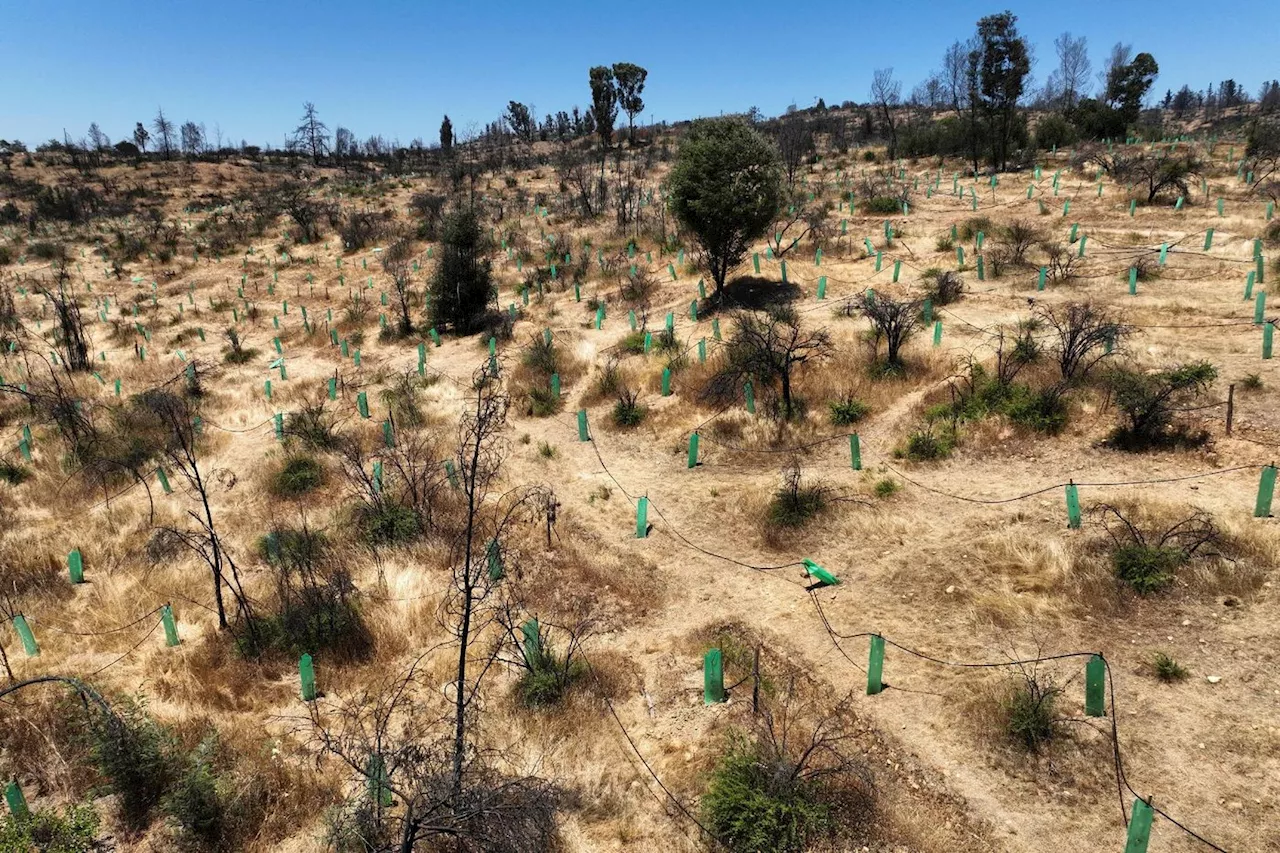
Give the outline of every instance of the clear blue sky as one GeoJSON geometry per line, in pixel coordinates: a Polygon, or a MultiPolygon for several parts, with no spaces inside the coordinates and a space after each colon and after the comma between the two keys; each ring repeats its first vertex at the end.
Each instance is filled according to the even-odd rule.
{"type": "MultiPolygon", "coordinates": [[[[653,2],[432,2],[368,2],[320,0],[216,0],[210,3],[164,0],[17,0],[6,8],[0,32],[0,137],[37,143],[67,131],[76,139],[96,120],[113,141],[128,137],[136,120],[151,121],[159,104],[172,120],[204,122],[211,138],[217,125],[227,140],[278,145],[297,122],[303,101],[313,101],[328,126],[346,125],[361,139],[376,132],[407,145],[415,136],[435,142],[442,114],[449,113],[458,131],[497,118],[510,98],[532,104],[539,114],[588,104],[587,67],[629,60],[649,68],[644,118],[672,120],[744,110],[753,105],[772,116],[793,103],[864,101],[873,69],[891,65],[904,83],[904,95],[934,67],[951,41],[971,35],[978,17],[1005,9],[1004,3],[936,0],[890,3],[657,0],[653,2]]],[[[1051,40],[1065,30],[1087,36],[1095,72],[1112,44],[1121,40],[1156,56],[1161,72],[1153,93],[1188,83],[1197,90],[1231,76],[1254,96],[1262,80],[1280,76],[1280,1],[1236,0],[1225,6],[1186,1],[1078,0],[1071,2],[1009,4],[1038,57],[1033,76],[1041,83],[1057,62],[1051,40]]]]}

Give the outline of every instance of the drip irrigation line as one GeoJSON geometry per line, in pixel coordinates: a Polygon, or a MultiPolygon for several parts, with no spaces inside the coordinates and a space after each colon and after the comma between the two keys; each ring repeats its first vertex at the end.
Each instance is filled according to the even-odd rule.
{"type": "MultiPolygon", "coordinates": [[[[720,554],[708,550],[692,542],[677,530],[666,518],[658,507],[650,500],[650,508],[654,510],[666,525],[668,531],[688,547],[707,556],[727,562],[754,571],[765,573],[803,566],[803,561],[793,561],[785,564],[762,566],[748,563],[720,554]]],[[[797,585],[804,586],[804,584],[788,578],[787,582],[797,585]]]]}
{"type": "MultiPolygon", "coordinates": [[[[1124,800],[1125,789],[1136,799],[1140,799],[1181,831],[1218,853],[1228,853],[1224,849],[1188,827],[1152,803],[1149,797],[1143,798],[1130,784],[1125,773],[1119,737],[1118,716],[1113,674],[1111,664],[1101,652],[1081,651],[1006,661],[988,662],[966,662],[945,660],[909,647],[877,633],[865,632],[842,634],[834,630],[822,609],[816,594],[811,592],[811,597],[828,636],[844,658],[865,674],[866,670],[851,659],[841,646],[839,640],[878,637],[887,645],[922,660],[946,667],[973,669],[977,668],[990,669],[1031,665],[1083,657],[1092,659],[1095,655],[1102,660],[1106,674],[1111,707],[1110,724],[1114,771],[1117,783],[1121,816],[1125,826],[1129,823],[1124,800]]],[[[942,696],[933,692],[902,688],[894,688],[885,682],[884,688],[927,695],[942,696]]]]}
{"type": "Polygon", "coordinates": [[[85,679],[90,679],[97,676],[107,669],[112,667],[121,662],[139,648],[162,624],[163,620],[156,622],[148,632],[133,646],[123,654],[110,663],[89,674],[85,679]]]}
{"type": "Polygon", "coordinates": [[[61,634],[84,637],[102,636],[120,632],[134,626],[160,611],[162,607],[156,607],[129,623],[118,627],[102,631],[80,632],[60,628],[44,622],[40,619],[35,620],[36,625],[61,634]]]}
{"type": "Polygon", "coordinates": [[[1245,470],[1256,470],[1264,466],[1254,465],[1238,466],[1178,477],[1131,481],[1107,482],[1075,482],[1059,483],[1017,496],[999,499],[979,499],[950,493],[927,486],[912,479],[887,463],[882,463],[888,470],[892,471],[908,483],[929,492],[953,499],[976,504],[993,505],[1009,503],[1036,496],[1071,485],[1097,488],[1161,484],[1179,482],[1198,479],[1245,470]]]}
{"type": "MultiPolygon", "coordinates": [[[[726,851],[730,849],[687,808],[670,790],[664,783],[639,749],[634,739],[622,721],[610,699],[600,683],[594,667],[583,652],[583,658],[602,698],[610,714],[631,750],[648,774],[682,815],[691,822],[715,844],[726,851]]],[[[645,788],[661,803],[661,797],[654,793],[646,781],[645,788]]]]}

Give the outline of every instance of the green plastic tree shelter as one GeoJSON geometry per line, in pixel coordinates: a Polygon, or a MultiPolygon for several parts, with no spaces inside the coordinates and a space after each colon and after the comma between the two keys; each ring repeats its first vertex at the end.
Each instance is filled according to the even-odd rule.
{"type": "Polygon", "coordinates": [[[67,560],[71,583],[76,584],[81,584],[84,582],[83,561],[82,555],[79,549],[75,549],[69,552],[67,560]]]}
{"type": "Polygon", "coordinates": [[[161,615],[167,646],[172,647],[179,645],[180,641],[177,631],[172,609],[170,604],[164,604],[161,609],[161,615]]]}
{"type": "Polygon", "coordinates": [[[444,466],[447,478],[452,488],[457,489],[461,488],[460,482],[454,465],[452,460],[444,460],[444,466]]]}
{"type": "Polygon", "coordinates": [[[40,653],[38,645],[24,615],[20,613],[13,616],[13,625],[20,638],[25,652],[28,657],[39,656],[40,653]]]}
{"type": "Polygon", "coordinates": [[[851,466],[852,470],[862,470],[862,464],[860,452],[860,440],[858,434],[854,433],[849,435],[850,443],[851,466]]]}
{"type": "Polygon", "coordinates": [[[167,494],[172,494],[172,489],[167,476],[163,468],[158,467],[156,470],[157,477],[161,485],[163,490],[167,494]]]}
{"type": "Polygon", "coordinates": [[[385,807],[393,804],[393,794],[387,783],[387,775],[383,758],[376,754],[370,754],[366,768],[366,777],[369,797],[371,801],[376,802],[385,807]]]}
{"type": "Polygon", "coordinates": [[[869,661],[867,673],[867,695],[876,695],[883,691],[883,683],[882,679],[885,641],[881,635],[873,635],[870,642],[869,661]]]}
{"type": "Polygon", "coordinates": [[[368,419],[370,415],[367,398],[367,393],[363,391],[357,393],[357,405],[359,413],[362,417],[368,419]]]}
{"type": "Polygon", "coordinates": [[[18,783],[14,780],[9,782],[5,789],[5,798],[10,814],[15,818],[24,816],[29,814],[29,809],[23,793],[18,783]]]}
{"type": "Polygon", "coordinates": [[[585,409],[579,409],[577,416],[578,433],[580,442],[585,442],[589,440],[587,417],[587,413],[585,409]]]}
{"type": "Polygon", "coordinates": [[[1125,853],[1147,853],[1154,814],[1150,802],[1136,799],[1131,812],[1125,849],[1125,853]]]}
{"type": "Polygon", "coordinates": [[[816,580],[820,586],[826,586],[837,585],[840,583],[839,579],[813,560],[804,557],[802,563],[807,574],[816,580]]]}
{"type": "Polygon", "coordinates": [[[704,655],[704,704],[709,705],[725,702],[722,653],[720,649],[710,649],[704,655]]]}
{"type": "Polygon", "coordinates": [[[1068,519],[1068,529],[1079,529],[1081,526],[1081,510],[1079,501],[1078,490],[1073,482],[1065,487],[1065,495],[1068,519]]]}
{"type": "Polygon", "coordinates": [[[1254,515],[1259,518],[1270,517],[1277,473],[1275,465],[1268,465],[1263,467],[1261,474],[1254,515]]]}
{"type": "Polygon", "coordinates": [[[692,469],[696,467],[698,458],[698,453],[699,437],[698,433],[694,432],[690,436],[688,444],[688,451],[687,468],[692,469]]]}
{"type": "Polygon", "coordinates": [[[1105,698],[1106,664],[1101,655],[1095,654],[1089,660],[1086,666],[1085,697],[1085,708],[1087,716],[1096,717],[1105,716],[1105,698]]]}
{"type": "Polygon", "coordinates": [[[744,391],[746,406],[748,413],[753,414],[756,412],[754,391],[751,381],[749,379],[744,382],[744,391]]]}
{"type": "Polygon", "coordinates": [[[316,700],[316,683],[312,655],[304,653],[300,658],[299,665],[299,671],[302,699],[309,702],[316,700]]]}
{"type": "Polygon", "coordinates": [[[539,623],[535,617],[524,622],[521,627],[523,651],[526,663],[532,668],[542,657],[543,650],[539,623]]]}
{"type": "Polygon", "coordinates": [[[637,503],[636,524],[636,538],[647,538],[648,529],[647,516],[649,501],[648,497],[640,497],[637,503]]]}

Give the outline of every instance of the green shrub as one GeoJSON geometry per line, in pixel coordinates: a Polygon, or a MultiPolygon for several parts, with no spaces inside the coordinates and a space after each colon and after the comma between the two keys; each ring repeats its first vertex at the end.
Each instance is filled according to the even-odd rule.
{"type": "Polygon", "coordinates": [[[642,331],[634,331],[627,334],[617,346],[622,351],[631,354],[640,354],[644,352],[644,343],[646,332],[642,331]]]}
{"type": "Polygon", "coordinates": [[[728,849],[753,853],[796,853],[807,848],[812,841],[835,829],[835,816],[830,805],[824,802],[821,784],[803,776],[797,777],[768,759],[763,750],[740,735],[731,737],[712,773],[710,784],[700,803],[709,829],[728,849]]]}
{"type": "Polygon", "coordinates": [[[948,457],[954,449],[955,438],[950,429],[938,427],[936,423],[930,421],[912,431],[907,437],[905,448],[901,451],[901,455],[913,461],[932,461],[948,457]]]}
{"type": "Polygon", "coordinates": [[[553,705],[561,701],[575,682],[585,674],[586,668],[582,662],[558,655],[544,639],[537,652],[526,660],[526,667],[517,685],[517,691],[523,704],[531,708],[553,705]]]}
{"type": "Polygon", "coordinates": [[[279,528],[260,537],[257,542],[257,550],[260,557],[270,565],[283,566],[309,565],[321,559],[328,546],[327,538],[323,534],[312,531],[292,528],[279,528]]]}
{"type": "Polygon", "coordinates": [[[1019,393],[1012,396],[1002,408],[1003,413],[1014,423],[1048,435],[1057,435],[1067,426],[1069,410],[1065,399],[1059,389],[1053,387],[1034,391],[1024,386],[1014,386],[1020,389],[1019,393]]]}
{"type": "Polygon", "coordinates": [[[40,259],[49,261],[58,260],[65,260],[67,256],[66,247],[62,244],[49,241],[39,241],[31,244],[30,249],[31,254],[40,259]]]}
{"type": "Polygon", "coordinates": [[[985,236],[991,236],[993,229],[991,218],[983,216],[969,218],[959,226],[957,233],[960,240],[967,242],[975,240],[976,236],[979,231],[983,232],[985,236]]]}
{"type": "Polygon", "coordinates": [[[421,520],[417,512],[410,507],[385,501],[372,506],[364,508],[360,515],[360,522],[366,540],[375,545],[394,545],[414,540],[421,532],[421,520]]]}
{"type": "Polygon", "coordinates": [[[1001,707],[1005,729],[1015,741],[1030,751],[1036,752],[1054,736],[1057,723],[1056,704],[1062,692],[1050,679],[1039,675],[1033,671],[1024,672],[1017,684],[1011,687],[1002,700],[1001,707]]]}
{"type": "Polygon", "coordinates": [[[618,426],[630,428],[639,425],[647,414],[647,408],[638,403],[638,396],[634,391],[624,390],[620,394],[613,408],[613,419],[618,426]]]}
{"type": "Polygon", "coordinates": [[[5,460],[0,460],[0,480],[14,486],[20,485],[30,477],[30,471],[26,468],[16,463],[5,460]]]}
{"type": "Polygon", "coordinates": [[[217,745],[216,735],[204,739],[191,756],[188,765],[176,780],[164,803],[165,810],[176,823],[184,835],[201,848],[214,848],[223,839],[227,818],[226,809],[218,787],[218,780],[212,765],[213,753],[217,745]]]}
{"type": "Polygon", "coordinates": [[[1156,677],[1161,681],[1167,683],[1182,681],[1189,675],[1188,671],[1166,652],[1156,651],[1152,658],[1152,669],[1156,677]]]}
{"type": "Polygon", "coordinates": [[[551,459],[555,457],[557,453],[556,448],[547,441],[539,441],[538,452],[541,457],[547,459],[551,459]]]}
{"type": "Polygon", "coordinates": [[[824,510],[830,502],[830,496],[826,487],[820,484],[808,484],[803,482],[799,466],[794,464],[785,470],[782,487],[772,495],[767,511],[767,521],[771,527],[792,528],[801,527],[824,510]]]}
{"type": "Polygon", "coordinates": [[[849,426],[863,419],[870,411],[869,406],[849,396],[829,403],[830,421],[835,426],[849,426]]]}
{"type": "Polygon", "coordinates": [[[899,484],[891,478],[884,478],[876,482],[874,489],[875,495],[879,498],[887,498],[892,496],[898,492],[900,488],[899,484]]]}
{"type": "Polygon", "coordinates": [[[1174,546],[1158,546],[1133,542],[1118,546],[1113,553],[1112,558],[1117,577],[1129,585],[1141,595],[1160,591],[1173,582],[1176,570],[1186,562],[1188,556],[1182,548],[1174,546]]]}
{"type": "Polygon", "coordinates": [[[91,853],[104,849],[97,841],[100,819],[92,805],[69,805],[60,813],[50,810],[32,811],[24,817],[8,817],[0,822],[0,853],[29,853],[34,850],[43,853],[91,853]]]}
{"type": "Polygon", "coordinates": [[[307,404],[297,411],[291,412],[285,417],[284,430],[286,436],[297,439],[314,450],[329,450],[337,446],[337,437],[334,432],[332,420],[325,411],[323,404],[307,404]]]}
{"type": "Polygon", "coordinates": [[[1259,373],[1250,373],[1240,380],[1242,390],[1249,391],[1256,391],[1260,390],[1264,387],[1264,383],[1259,373]]]}
{"type": "Polygon", "coordinates": [[[936,251],[943,252],[950,252],[954,251],[954,243],[949,235],[945,235],[938,238],[935,245],[936,251]]]}
{"type": "Polygon", "coordinates": [[[325,470],[316,458],[306,455],[289,457],[273,478],[270,487],[272,492],[278,496],[291,497],[301,495],[319,488],[325,481],[325,470]]]}
{"type": "Polygon", "coordinates": [[[103,712],[96,714],[90,727],[90,753],[97,769],[108,781],[117,798],[117,805],[122,823],[131,830],[141,830],[150,823],[153,810],[158,806],[171,785],[176,774],[172,736],[146,713],[145,706],[140,700],[126,698],[114,703],[114,715],[103,712]]]}
{"type": "Polygon", "coordinates": [[[902,203],[901,199],[891,196],[876,196],[863,203],[863,210],[868,213],[887,215],[900,214],[902,210],[902,203]]]}
{"type": "Polygon", "coordinates": [[[528,401],[527,414],[536,417],[547,417],[558,413],[563,407],[563,399],[558,395],[554,394],[549,387],[536,386],[527,390],[527,397],[528,401]]]}

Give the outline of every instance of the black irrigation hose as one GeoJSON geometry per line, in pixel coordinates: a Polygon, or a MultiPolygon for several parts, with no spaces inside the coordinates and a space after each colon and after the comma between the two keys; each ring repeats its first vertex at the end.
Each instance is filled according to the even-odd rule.
{"type": "MultiPolygon", "coordinates": [[[[1118,718],[1113,672],[1110,663],[1101,652],[1083,651],[996,662],[961,662],[944,660],[901,644],[878,633],[864,632],[853,634],[840,634],[834,630],[822,609],[816,594],[811,592],[811,598],[827,633],[840,654],[856,668],[865,674],[866,670],[855,662],[841,646],[838,640],[879,637],[888,645],[912,656],[938,665],[957,668],[1000,668],[1050,662],[1081,657],[1091,658],[1096,656],[1102,659],[1106,673],[1111,707],[1110,722],[1114,770],[1120,795],[1119,807],[1124,825],[1129,825],[1122,791],[1127,790],[1134,798],[1143,800],[1156,813],[1162,816],[1180,830],[1218,853],[1228,853],[1225,849],[1210,841],[1153,804],[1150,797],[1144,798],[1130,785],[1125,772],[1119,739],[1118,718]]],[[[925,691],[903,691],[930,694],[925,691]]]]}
{"type": "Polygon", "coordinates": [[[80,632],[63,629],[36,619],[35,625],[64,635],[85,637],[102,636],[120,632],[136,625],[151,616],[160,611],[163,607],[156,607],[129,623],[121,626],[103,631],[85,632],[80,632]]]}
{"type": "Polygon", "coordinates": [[[913,480],[887,463],[882,463],[884,467],[893,472],[910,484],[929,492],[953,499],[976,504],[993,505],[1009,503],[1036,496],[1071,485],[1097,488],[1162,484],[1179,482],[1198,479],[1245,470],[1256,470],[1264,466],[1254,465],[1238,466],[1178,477],[1131,481],[1105,482],[1074,482],[1060,483],[1045,487],[1032,492],[1008,498],[998,499],[978,499],[950,493],[930,487],[913,480]]]}
{"type": "Polygon", "coordinates": [[[152,627],[136,644],[123,654],[110,663],[89,674],[86,678],[93,678],[110,668],[121,662],[135,651],[163,624],[163,619],[155,623],[152,627]]]}

